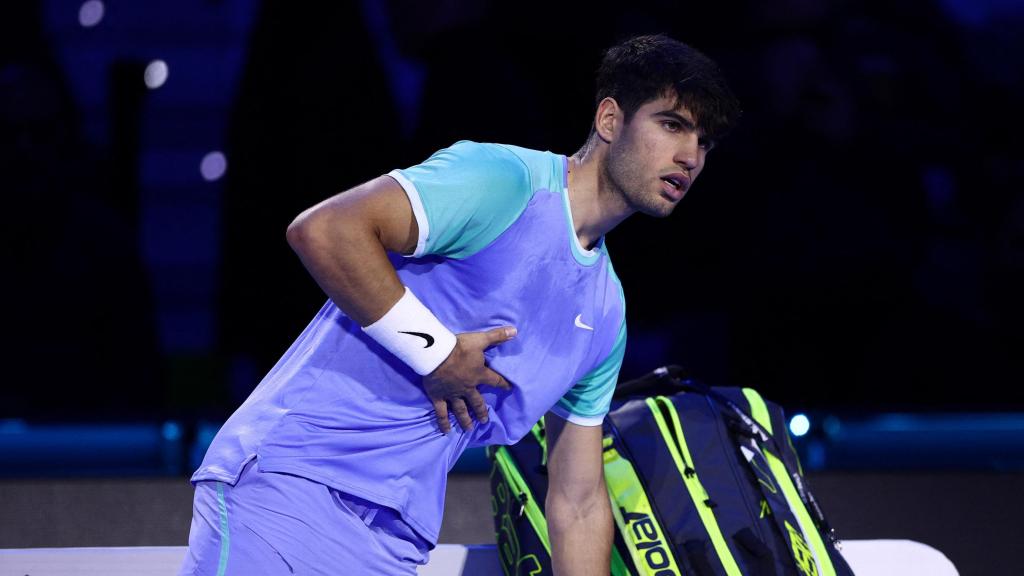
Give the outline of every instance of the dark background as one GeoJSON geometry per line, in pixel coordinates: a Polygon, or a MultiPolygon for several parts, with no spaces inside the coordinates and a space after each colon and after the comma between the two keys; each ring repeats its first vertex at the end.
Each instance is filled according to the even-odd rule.
{"type": "MultiPolygon", "coordinates": [[[[609,234],[608,244],[626,291],[630,337],[622,376],[632,378],[664,363],[682,363],[706,382],[754,387],[789,410],[812,414],[813,434],[796,443],[835,525],[849,538],[913,538],[944,550],[966,574],[1004,572],[1020,542],[1020,471],[1024,466],[1022,335],[1024,279],[1024,118],[1024,3],[1012,0],[633,2],[357,1],[324,3],[227,0],[107,1],[97,23],[95,2],[51,0],[6,4],[0,23],[0,180],[4,201],[4,378],[0,390],[0,476],[28,478],[0,481],[0,546],[184,545],[190,492],[185,480],[211,436],[310,320],[325,298],[285,243],[285,227],[305,207],[391,169],[412,165],[459,139],[501,142],[572,154],[588,134],[593,111],[593,75],[605,47],[634,34],[664,31],[718,60],[744,105],[738,131],[710,154],[704,174],[670,219],[634,217],[609,234]],[[147,89],[143,71],[158,58],[170,69],[163,86],[147,89]],[[199,166],[215,150],[227,159],[227,173],[203,176],[199,166]]],[[[447,542],[487,541],[487,529],[454,530],[447,516],[447,542]]],[[[482,501],[486,479],[472,477],[482,501]]]]}
{"type": "Polygon", "coordinates": [[[78,1],[12,3],[0,23],[0,162],[5,200],[6,381],[0,393],[0,417],[34,420],[223,419],[244,398],[325,300],[284,241],[284,228],[304,207],[393,168],[408,166],[459,139],[504,142],[571,154],[586,138],[593,111],[593,75],[604,47],[636,33],[664,32],[690,43],[720,62],[744,106],[741,127],[710,156],[703,176],[674,215],[663,221],[632,217],[609,235],[608,243],[627,294],[630,338],[623,375],[630,378],[666,362],[681,363],[710,383],[754,386],[792,409],[954,411],[1022,409],[1021,331],[1024,287],[1024,162],[1020,145],[1024,11],[1019,3],[995,0],[685,3],[654,1],[628,2],[337,2],[320,5],[274,1],[108,2],[98,25],[81,25],[78,1]],[[228,172],[216,181],[203,180],[199,162],[213,149],[225,153],[228,172]],[[168,63],[169,77],[160,89],[146,89],[142,70],[157,57],[168,63]]]}

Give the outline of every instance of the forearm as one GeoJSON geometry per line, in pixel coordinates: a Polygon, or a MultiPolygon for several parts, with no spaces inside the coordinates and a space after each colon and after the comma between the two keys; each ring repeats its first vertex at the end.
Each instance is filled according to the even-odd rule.
{"type": "Polygon", "coordinates": [[[546,503],[549,537],[551,546],[553,571],[556,576],[589,576],[609,573],[611,548],[614,534],[612,516],[608,499],[602,483],[602,492],[584,502],[574,502],[549,494],[546,503]]]}

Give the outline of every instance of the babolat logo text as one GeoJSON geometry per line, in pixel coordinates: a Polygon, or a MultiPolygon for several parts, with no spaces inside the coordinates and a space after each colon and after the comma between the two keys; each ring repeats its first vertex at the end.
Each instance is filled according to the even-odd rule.
{"type": "Polygon", "coordinates": [[[631,526],[630,533],[635,547],[643,557],[645,565],[650,570],[640,571],[641,574],[656,576],[680,576],[673,568],[674,563],[659,531],[659,527],[647,514],[638,512],[629,512],[624,508],[619,508],[626,524],[631,526]]]}

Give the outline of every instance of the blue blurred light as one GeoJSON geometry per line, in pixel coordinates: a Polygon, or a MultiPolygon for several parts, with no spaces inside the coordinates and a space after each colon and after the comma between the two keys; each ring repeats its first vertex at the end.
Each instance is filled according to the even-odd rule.
{"type": "Polygon", "coordinates": [[[827,453],[825,443],[817,440],[810,440],[807,446],[805,456],[805,464],[808,470],[821,470],[825,468],[827,464],[827,453]]]}
{"type": "Polygon", "coordinates": [[[157,59],[151,62],[147,65],[144,74],[144,80],[147,87],[151,89],[156,89],[161,87],[166,81],[169,73],[169,69],[165,61],[157,59]]]}
{"type": "Polygon", "coordinates": [[[227,161],[225,155],[219,151],[212,151],[203,157],[200,167],[200,171],[204,179],[210,182],[218,180],[225,174],[227,167],[227,161]]]}
{"type": "Polygon", "coordinates": [[[105,7],[103,2],[99,0],[88,0],[81,5],[79,12],[79,21],[82,26],[88,28],[98,25],[103,19],[105,11],[105,7]]]}
{"type": "Polygon", "coordinates": [[[4,419],[0,420],[0,434],[5,434],[3,433],[12,434],[23,433],[28,430],[28,426],[25,420],[14,418],[16,419],[4,419]]]}
{"type": "Polygon", "coordinates": [[[162,431],[162,435],[165,440],[173,442],[181,438],[182,432],[180,425],[178,423],[171,421],[163,423],[162,431]]]}
{"type": "Polygon", "coordinates": [[[841,432],[842,426],[840,419],[833,415],[830,415],[825,418],[823,422],[823,428],[825,432],[829,437],[833,437],[837,435],[841,432]]]}
{"type": "Polygon", "coordinates": [[[790,430],[793,435],[799,437],[804,436],[810,430],[810,422],[807,416],[803,414],[796,414],[790,421],[790,430]]]}

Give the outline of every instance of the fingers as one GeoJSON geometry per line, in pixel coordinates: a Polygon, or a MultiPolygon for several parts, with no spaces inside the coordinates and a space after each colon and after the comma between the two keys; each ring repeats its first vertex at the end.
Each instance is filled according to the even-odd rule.
{"type": "Polygon", "coordinates": [[[506,390],[511,390],[511,384],[500,374],[485,366],[484,369],[484,375],[480,382],[483,384],[489,386],[506,390]]]}
{"type": "Polygon", "coordinates": [[[450,407],[455,414],[456,418],[463,430],[467,431],[472,429],[472,420],[465,402],[462,398],[454,398],[449,400],[450,407]]]}
{"type": "Polygon", "coordinates": [[[487,423],[489,419],[487,406],[482,396],[475,390],[470,390],[465,398],[453,398],[446,400],[432,401],[435,408],[438,426],[442,433],[447,434],[452,430],[448,416],[449,407],[454,414],[462,429],[468,431],[472,429],[473,423],[470,414],[470,408],[480,423],[487,423]]]}
{"type": "Polygon", "coordinates": [[[451,430],[448,414],[448,406],[446,400],[440,399],[442,400],[433,400],[433,404],[435,409],[438,424],[440,431],[444,434],[448,434],[451,430]]]}
{"type": "Polygon", "coordinates": [[[450,413],[454,413],[456,420],[462,429],[468,431],[473,428],[473,416],[481,423],[487,423],[489,418],[487,405],[477,389],[481,384],[504,390],[511,390],[511,385],[502,375],[487,367],[485,358],[480,350],[508,341],[517,335],[516,327],[504,326],[481,332],[460,333],[457,337],[457,348],[435,371],[424,377],[423,386],[434,407],[439,430],[446,435],[451,431],[450,413]]]}
{"type": "Polygon", "coordinates": [[[486,423],[488,420],[487,406],[482,396],[475,390],[471,390],[465,397],[465,398],[477,419],[480,423],[486,423]]]}
{"type": "Polygon", "coordinates": [[[506,326],[504,327],[494,328],[484,333],[486,337],[487,347],[493,346],[505,342],[514,338],[517,333],[517,328],[510,326],[506,326]]]}

